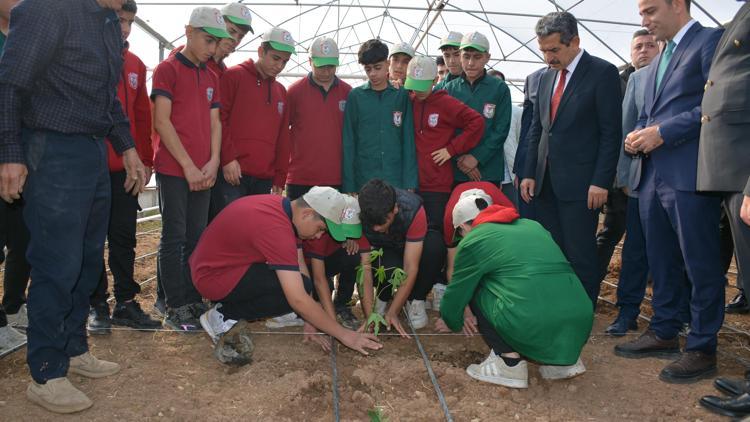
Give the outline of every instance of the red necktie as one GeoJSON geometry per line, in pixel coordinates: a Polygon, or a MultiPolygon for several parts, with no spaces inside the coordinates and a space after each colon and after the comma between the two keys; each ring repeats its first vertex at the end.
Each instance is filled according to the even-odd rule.
{"type": "Polygon", "coordinates": [[[554,121],[558,110],[565,87],[567,71],[567,69],[562,69],[560,79],[551,99],[551,106],[550,113],[551,121],[554,121]]]}

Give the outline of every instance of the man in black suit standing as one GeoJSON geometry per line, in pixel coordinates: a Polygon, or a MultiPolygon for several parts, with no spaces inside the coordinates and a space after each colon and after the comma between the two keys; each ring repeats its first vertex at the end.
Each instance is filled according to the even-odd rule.
{"type": "Polygon", "coordinates": [[[536,26],[538,45],[550,67],[541,78],[532,126],[529,135],[528,151],[520,190],[524,202],[536,201],[537,219],[552,235],[571,264],[595,306],[600,285],[597,254],[596,237],[599,210],[605,202],[615,175],[621,138],[621,82],[615,66],[582,50],[575,17],[567,12],[553,12],[540,19],[536,26]]]}

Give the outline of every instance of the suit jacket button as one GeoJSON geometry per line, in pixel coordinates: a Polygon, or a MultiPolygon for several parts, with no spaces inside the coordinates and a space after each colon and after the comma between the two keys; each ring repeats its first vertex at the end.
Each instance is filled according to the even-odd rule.
{"type": "Polygon", "coordinates": [[[734,40],[734,44],[736,48],[740,48],[742,45],[741,41],[736,39],[734,40]]]}
{"type": "Polygon", "coordinates": [[[706,115],[703,115],[701,119],[701,123],[705,124],[706,123],[710,122],[710,116],[706,115]]]}

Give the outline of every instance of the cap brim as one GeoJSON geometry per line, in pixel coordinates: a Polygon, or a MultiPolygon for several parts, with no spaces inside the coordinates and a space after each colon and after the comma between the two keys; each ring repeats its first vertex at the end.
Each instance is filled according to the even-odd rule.
{"type": "Polygon", "coordinates": [[[361,224],[342,224],[344,233],[346,238],[353,239],[359,239],[362,235],[362,228],[361,224]]]}
{"type": "Polygon", "coordinates": [[[224,17],[230,21],[235,24],[240,25],[251,26],[250,21],[249,21],[245,19],[230,15],[224,15],[224,17]]]}
{"type": "Polygon", "coordinates": [[[463,236],[462,236],[458,233],[459,227],[455,227],[457,228],[454,228],[453,234],[451,238],[451,242],[455,244],[461,240],[463,236]]]}
{"type": "Polygon", "coordinates": [[[344,224],[337,224],[326,218],[325,220],[328,230],[328,232],[333,239],[337,241],[345,241],[347,237],[345,231],[344,224]]]}
{"type": "Polygon", "coordinates": [[[313,64],[315,67],[319,67],[332,65],[335,66],[339,66],[339,58],[337,57],[312,57],[313,64]]]}
{"type": "Polygon", "coordinates": [[[288,52],[296,55],[296,53],[294,47],[289,45],[274,41],[268,41],[270,45],[271,45],[273,49],[280,51],[288,52]]]}
{"type": "Polygon", "coordinates": [[[461,48],[461,43],[459,42],[448,42],[441,44],[439,47],[439,49],[441,49],[445,47],[452,47],[461,48]]]}
{"type": "Polygon", "coordinates": [[[225,30],[222,30],[217,28],[205,27],[200,28],[200,29],[209,34],[216,37],[221,38],[232,38],[230,34],[225,30]]]}
{"type": "Polygon", "coordinates": [[[398,50],[391,52],[391,55],[390,53],[389,58],[395,55],[396,54],[403,54],[410,57],[410,58],[414,58],[414,55],[409,53],[409,52],[398,50]]]}
{"type": "Polygon", "coordinates": [[[488,52],[488,49],[483,46],[476,44],[471,43],[467,44],[461,44],[459,49],[472,48],[479,51],[484,53],[488,52]]]}
{"type": "Polygon", "coordinates": [[[423,92],[432,90],[434,80],[417,80],[407,77],[404,86],[405,89],[423,92]]]}

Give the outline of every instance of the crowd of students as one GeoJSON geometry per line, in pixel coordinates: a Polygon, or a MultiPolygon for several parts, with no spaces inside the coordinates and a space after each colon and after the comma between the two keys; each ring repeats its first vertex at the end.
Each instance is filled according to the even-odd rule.
{"type": "MultiPolygon", "coordinates": [[[[650,117],[643,107],[645,89],[636,87],[643,72],[624,71],[622,83],[614,66],[582,51],[575,18],[567,12],[552,13],[541,18],[535,29],[548,66],[528,77],[524,107],[513,106],[503,74],[488,68],[491,44],[481,32],[450,32],[439,42],[440,60],[418,54],[407,42],[389,47],[377,38],[363,42],[356,54],[368,81],[355,88],[335,76],[340,54],[335,39],[315,38],[309,49],[311,73],[286,88],[276,79],[299,46],[289,31],[275,26],[263,32],[256,56],[228,69],[223,61],[252,29],[252,12],[242,3],[194,8],[185,29],[185,42],[154,69],[150,96],[146,89],[146,67],[128,48],[127,39],[138,9],[134,0],[91,0],[91,7],[117,10],[123,44],[117,94],[134,143],[127,145],[127,134],[108,132],[108,217],[106,226],[115,305],[112,313],[107,302],[107,272],[95,248],[83,255],[84,271],[97,279],[64,294],[73,297],[71,329],[57,334],[45,328],[57,320],[35,307],[54,300],[31,299],[37,280],[31,284],[27,324],[24,299],[30,264],[18,256],[29,244],[17,191],[4,186],[3,224],[8,255],[0,340],[7,349],[25,340],[13,327],[29,327],[30,400],[54,412],[69,413],[89,408],[93,403],[65,378],[68,371],[95,378],[117,373],[119,365],[92,357],[81,331],[87,310],[89,334],[109,334],[113,323],[145,331],[163,326],[182,333],[206,332],[214,345],[214,356],[223,363],[239,365],[251,362],[253,347],[248,321],[265,320],[268,327],[302,326],[305,339],[330,348],[320,330],[362,354],[383,347],[372,333],[374,320],[404,336],[428,325],[428,307],[440,312],[435,329],[481,335],[490,349],[487,359],[466,369],[474,379],[515,388],[528,388],[528,361],[537,362],[545,379],[566,379],[586,372],[580,353],[590,334],[597,297],[612,251],[602,260],[595,251],[599,211],[604,205],[607,217],[601,238],[617,238],[615,200],[627,205],[627,234],[618,300],[620,315],[606,331],[617,336],[635,328],[650,263],[655,282],[656,321],[642,337],[614,348],[619,356],[634,357],[677,352],[673,321],[692,323],[687,352],[661,373],[667,382],[691,382],[716,372],[714,317],[701,293],[711,287],[689,270],[678,280],[685,294],[665,293],[661,286],[674,285],[668,265],[650,261],[656,243],[640,225],[646,214],[632,195],[640,189],[622,170],[660,147],[647,129],[639,131],[633,116],[650,117]],[[154,171],[163,223],[157,261],[156,319],[144,312],[136,298],[141,289],[133,277],[138,192],[154,171]],[[77,347],[60,346],[63,336],[75,336],[77,347]],[[54,374],[46,370],[51,358],[58,362],[54,374]],[[356,289],[361,312],[353,312],[356,289]],[[382,280],[398,280],[383,288],[382,280]]],[[[640,0],[639,7],[647,28],[633,35],[633,70],[644,68],[659,54],[656,41],[676,39],[666,22],[688,29],[689,0],[640,0]]],[[[15,39],[17,18],[24,24],[37,0],[28,0],[11,19],[10,41],[15,39]]],[[[0,28],[5,35],[13,1],[2,1],[0,28]]],[[[32,278],[43,270],[38,254],[29,253],[32,278]]],[[[39,222],[32,220],[30,252],[38,245],[39,222]]],[[[34,172],[39,148],[30,147],[24,153],[34,172]]],[[[0,79],[17,83],[0,59],[0,79]]],[[[27,221],[40,212],[37,205],[25,211],[27,221]]],[[[692,132],[682,131],[683,139],[694,140],[692,132]]]]}

